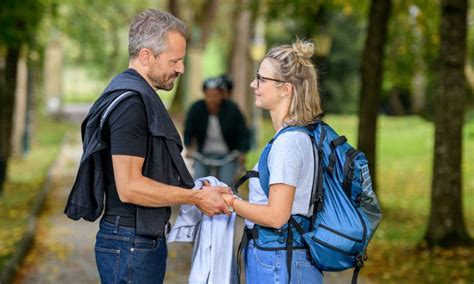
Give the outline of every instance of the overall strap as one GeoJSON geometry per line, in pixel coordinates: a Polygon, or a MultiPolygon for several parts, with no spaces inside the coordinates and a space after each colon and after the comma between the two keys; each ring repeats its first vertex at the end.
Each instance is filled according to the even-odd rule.
{"type": "Polygon", "coordinates": [[[245,182],[249,179],[252,178],[259,178],[259,172],[251,170],[252,171],[246,171],[245,175],[240,178],[235,184],[232,188],[232,190],[234,194],[238,193],[238,188],[245,182]]]}
{"type": "Polygon", "coordinates": [[[238,248],[237,255],[237,271],[238,283],[240,284],[241,282],[241,277],[240,279],[241,271],[242,261],[241,261],[243,250],[246,249],[248,244],[251,239],[256,239],[258,234],[256,229],[254,228],[250,229],[246,227],[244,227],[243,235],[242,236],[241,241],[238,248]]]}

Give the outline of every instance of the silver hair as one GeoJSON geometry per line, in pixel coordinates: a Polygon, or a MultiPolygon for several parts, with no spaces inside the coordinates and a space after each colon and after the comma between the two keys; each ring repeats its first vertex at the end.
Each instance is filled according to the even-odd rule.
{"type": "Polygon", "coordinates": [[[167,47],[167,36],[168,32],[175,31],[179,33],[186,38],[188,31],[186,24],[182,21],[171,14],[154,9],[147,9],[136,16],[131,24],[129,28],[129,57],[133,58],[137,56],[142,48],[150,48],[154,54],[157,55],[163,52],[167,47]]]}

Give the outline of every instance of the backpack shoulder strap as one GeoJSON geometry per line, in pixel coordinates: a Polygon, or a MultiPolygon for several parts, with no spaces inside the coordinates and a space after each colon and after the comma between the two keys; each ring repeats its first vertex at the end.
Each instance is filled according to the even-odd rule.
{"type": "Polygon", "coordinates": [[[101,117],[100,124],[100,128],[101,130],[106,120],[112,111],[114,110],[116,106],[118,106],[120,102],[129,97],[134,95],[138,95],[140,94],[135,91],[126,91],[117,97],[111,102],[103,113],[101,117]]]}

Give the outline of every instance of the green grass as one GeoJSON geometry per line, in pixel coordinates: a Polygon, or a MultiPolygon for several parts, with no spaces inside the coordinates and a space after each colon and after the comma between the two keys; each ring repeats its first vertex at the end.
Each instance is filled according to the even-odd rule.
{"type": "MultiPolygon", "coordinates": [[[[377,149],[378,190],[377,195],[383,207],[383,220],[369,247],[369,260],[362,272],[363,277],[368,277],[376,283],[471,283],[474,279],[474,248],[466,248],[425,250],[419,248],[427,226],[430,207],[430,202],[434,137],[434,125],[418,117],[380,117],[378,126],[377,149]]],[[[471,235],[474,236],[474,162],[474,120],[470,120],[464,127],[463,150],[463,206],[466,225],[471,235]]],[[[358,122],[356,116],[328,116],[325,120],[340,134],[344,134],[352,145],[356,146],[358,122]]],[[[274,132],[269,121],[264,121],[264,141],[268,141],[274,132]]],[[[258,158],[259,150],[248,154],[247,168],[253,167],[258,158]]]]}
{"type": "Polygon", "coordinates": [[[12,254],[18,242],[22,237],[27,225],[26,221],[32,206],[45,181],[49,167],[56,157],[60,144],[68,127],[66,123],[55,122],[49,119],[43,117],[39,117],[36,121],[37,125],[34,131],[35,135],[30,151],[24,158],[13,158],[9,160],[8,176],[8,180],[5,185],[4,192],[0,199],[0,271],[12,254]]]}

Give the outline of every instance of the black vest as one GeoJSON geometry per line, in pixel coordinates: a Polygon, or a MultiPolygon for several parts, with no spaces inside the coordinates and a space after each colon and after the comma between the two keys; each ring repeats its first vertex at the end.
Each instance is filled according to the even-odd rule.
{"type": "MultiPolygon", "coordinates": [[[[111,102],[120,95],[128,91],[137,92],[141,97],[145,106],[150,134],[146,158],[143,167],[143,175],[161,183],[187,188],[193,188],[194,182],[182,158],[181,153],[183,146],[178,133],[168,113],[161,100],[145,80],[134,69],[129,69],[115,76],[103,93],[94,104],[82,124],[81,129],[83,145],[83,153],[78,172],[65,209],[65,214],[70,218],[76,220],[82,218],[89,221],[95,221],[103,213],[105,188],[113,185],[105,183],[101,157],[101,152],[108,147],[101,137],[101,119],[104,112],[111,102]]],[[[169,220],[171,213],[171,207],[154,208],[137,206],[136,221],[136,234],[160,238],[163,234],[165,225],[169,220]]]]}

